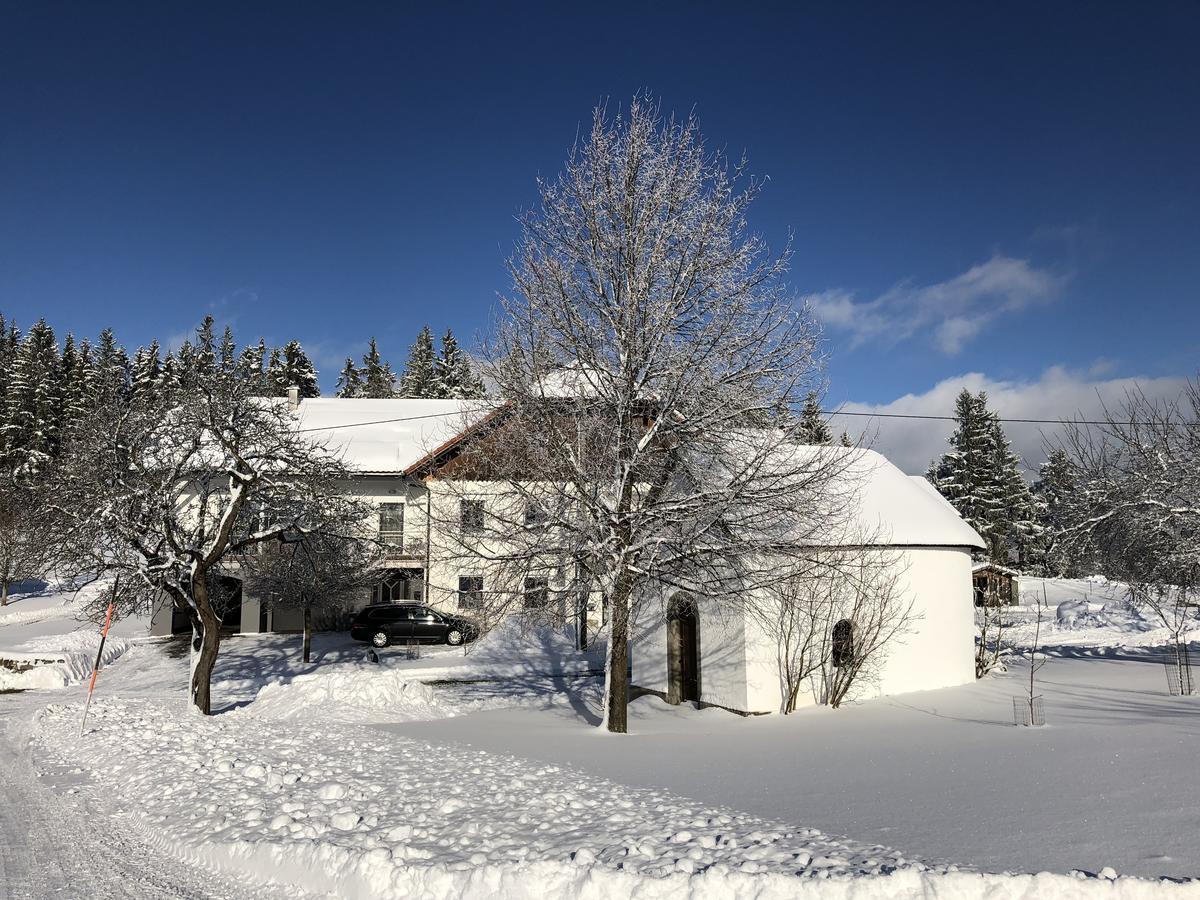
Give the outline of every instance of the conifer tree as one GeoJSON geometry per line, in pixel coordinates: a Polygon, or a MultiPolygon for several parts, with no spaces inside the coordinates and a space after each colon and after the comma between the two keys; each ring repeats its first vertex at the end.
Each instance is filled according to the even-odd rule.
{"type": "Polygon", "coordinates": [[[65,338],[60,359],[58,379],[58,395],[59,407],[58,420],[64,439],[72,432],[74,427],[88,411],[87,379],[73,335],[68,333],[65,338]]]}
{"type": "Polygon", "coordinates": [[[371,399],[387,399],[396,396],[396,378],[389,364],[381,358],[377,348],[376,340],[373,336],[369,342],[368,350],[363,357],[363,365],[358,374],[360,385],[358,396],[371,399]]]}
{"type": "Polygon", "coordinates": [[[842,431],[839,441],[840,445],[847,448],[853,447],[854,445],[846,431],[842,431]]]}
{"type": "Polygon", "coordinates": [[[342,371],[339,376],[336,389],[335,396],[341,398],[356,398],[362,396],[363,385],[359,370],[351,357],[347,357],[342,371]]]}
{"type": "Polygon", "coordinates": [[[301,398],[314,398],[320,396],[320,390],[317,371],[314,364],[305,352],[299,341],[293,340],[287,343],[284,348],[284,361],[286,369],[288,386],[299,386],[301,398]]]}
{"type": "Polygon", "coordinates": [[[427,398],[440,396],[435,367],[435,354],[432,334],[427,324],[422,329],[409,351],[409,355],[400,384],[400,395],[409,398],[427,398]]]}
{"type": "Polygon", "coordinates": [[[483,384],[476,373],[467,354],[463,352],[451,330],[447,329],[441,340],[441,351],[434,364],[435,396],[452,399],[470,399],[484,396],[483,384]]]}
{"type": "Polygon", "coordinates": [[[829,445],[833,443],[833,435],[822,415],[816,391],[809,391],[806,396],[797,430],[798,439],[805,445],[829,445]]]}
{"type": "Polygon", "coordinates": [[[14,357],[6,400],[4,445],[7,468],[22,477],[33,477],[43,472],[57,449],[60,437],[61,400],[59,394],[60,357],[53,330],[44,320],[39,320],[23,338],[14,357]]]}
{"type": "Polygon", "coordinates": [[[139,348],[135,355],[131,369],[131,390],[134,396],[145,396],[161,388],[163,375],[159,344],[156,339],[147,346],[139,348]]]}
{"type": "Polygon", "coordinates": [[[927,476],[967,522],[991,545],[991,534],[999,504],[995,479],[992,469],[996,454],[992,417],[986,408],[986,395],[982,392],[976,397],[965,389],[957,396],[955,410],[956,428],[949,440],[951,448],[931,469],[927,476]]]}
{"type": "Polygon", "coordinates": [[[285,396],[289,387],[298,386],[300,398],[310,398],[319,396],[320,392],[316,369],[298,341],[289,341],[283,348],[272,348],[266,374],[269,396],[285,396]]]}
{"type": "Polygon", "coordinates": [[[91,396],[92,403],[102,405],[126,398],[128,394],[130,377],[130,364],[126,351],[116,341],[111,328],[105,328],[99,337],[94,354],[94,368],[95,372],[91,396]]]}
{"type": "Polygon", "coordinates": [[[179,388],[182,382],[180,371],[180,365],[173,352],[168,351],[163,360],[161,371],[161,385],[164,390],[169,391],[179,388]]]}
{"type": "Polygon", "coordinates": [[[238,358],[237,369],[238,378],[245,382],[253,392],[266,394],[266,378],[264,368],[267,352],[264,338],[260,338],[257,343],[244,348],[238,358]]]}
{"type": "Polygon", "coordinates": [[[174,358],[173,374],[178,386],[184,387],[196,384],[199,376],[197,362],[197,351],[190,339],[185,339],[175,351],[174,358]]]}
{"type": "Polygon", "coordinates": [[[210,377],[216,370],[217,366],[214,326],[215,322],[213,316],[207,314],[196,331],[197,337],[195,344],[196,353],[195,364],[196,374],[203,379],[210,377]]]}
{"type": "Polygon", "coordinates": [[[1081,577],[1095,572],[1095,552],[1085,531],[1071,528],[1080,520],[1078,487],[1079,475],[1078,467],[1063,448],[1052,449],[1039,471],[1039,476],[1033,487],[1039,530],[1033,541],[1032,561],[1043,575],[1050,577],[1081,577]]]}
{"type": "Polygon", "coordinates": [[[237,365],[237,350],[232,327],[227,325],[224,330],[219,352],[219,370],[223,377],[231,378],[236,375],[237,365]]]}
{"type": "Polygon", "coordinates": [[[1036,520],[1035,503],[1028,483],[1022,473],[1020,460],[1013,451],[999,420],[994,414],[990,414],[993,451],[991,470],[995,500],[990,531],[990,541],[993,558],[1002,561],[1013,560],[1020,566],[1025,563],[1040,529],[1036,520]]]}

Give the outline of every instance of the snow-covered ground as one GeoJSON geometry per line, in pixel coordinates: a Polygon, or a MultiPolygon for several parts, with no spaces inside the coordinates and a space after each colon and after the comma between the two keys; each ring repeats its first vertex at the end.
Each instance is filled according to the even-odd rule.
{"type": "MultiPolygon", "coordinates": [[[[787,897],[1200,897],[1200,883],[1150,880],[1200,876],[1193,840],[1200,792],[1192,775],[1200,698],[1170,698],[1147,623],[1116,619],[1042,628],[1053,655],[1040,675],[1049,724],[1040,730],[1013,727],[1010,701],[1021,689],[1021,666],[973,685],[779,717],[744,718],[720,711],[668,706],[653,696],[633,701],[630,736],[609,736],[590,727],[599,713],[599,679],[589,673],[598,660],[577,657],[562,639],[546,632],[524,641],[505,633],[468,651],[434,650],[413,661],[392,649],[371,663],[362,646],[335,635],[317,635],[313,665],[300,663],[298,638],[274,636],[230,638],[223,647],[214,692],[221,714],[205,719],[187,711],[183,691],[187,661],[171,644],[134,642],[104,675],[86,735],[78,737],[81,687],[0,697],[29,733],[33,763],[61,800],[100,808],[110,828],[185,865],[337,897],[752,897],[762,900],[787,897]]],[[[1067,595],[1080,585],[1055,582],[1047,587],[1067,595]]]]}
{"type": "MultiPolygon", "coordinates": [[[[79,589],[48,587],[32,593],[18,593],[12,596],[8,605],[0,608],[0,690],[21,690],[33,688],[58,688],[83,681],[90,673],[95,661],[100,639],[101,624],[86,619],[81,612],[85,604],[106,588],[103,584],[92,584],[79,589]]],[[[147,619],[136,617],[113,623],[105,645],[102,665],[111,664],[129,648],[131,641],[147,635],[147,619]]]]}

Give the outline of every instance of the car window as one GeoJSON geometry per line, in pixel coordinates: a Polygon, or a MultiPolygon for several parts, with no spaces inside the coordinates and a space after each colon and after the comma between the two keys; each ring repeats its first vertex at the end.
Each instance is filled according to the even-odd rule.
{"type": "Polygon", "coordinates": [[[405,615],[405,611],[400,607],[388,609],[380,609],[375,612],[373,618],[378,621],[389,622],[401,620],[405,615]]]}
{"type": "Polygon", "coordinates": [[[416,607],[413,612],[414,618],[419,618],[425,620],[441,621],[440,616],[430,609],[423,607],[416,607]]]}

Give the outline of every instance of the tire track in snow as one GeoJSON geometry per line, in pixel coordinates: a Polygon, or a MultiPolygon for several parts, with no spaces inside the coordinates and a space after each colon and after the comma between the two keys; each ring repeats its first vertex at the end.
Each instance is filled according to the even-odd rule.
{"type": "Polygon", "coordinates": [[[133,836],[130,825],[99,811],[70,802],[42,783],[30,761],[24,734],[28,720],[39,704],[19,694],[0,696],[0,900],[42,900],[46,898],[84,898],[100,900],[256,900],[297,896],[296,892],[248,885],[187,865],[148,846],[133,836]]]}

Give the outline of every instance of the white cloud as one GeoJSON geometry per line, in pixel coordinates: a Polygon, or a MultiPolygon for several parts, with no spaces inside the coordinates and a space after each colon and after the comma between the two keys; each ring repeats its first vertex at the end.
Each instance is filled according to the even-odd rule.
{"type": "Polygon", "coordinates": [[[873,340],[891,345],[929,330],[936,345],[946,354],[955,355],[988,324],[1001,315],[1017,312],[1035,304],[1049,301],[1057,295],[1065,278],[1035,267],[1025,260],[998,255],[948,280],[925,286],[898,284],[873,300],[859,301],[852,292],[838,288],[806,297],[817,317],[830,329],[849,333],[851,349],[873,340]]]}
{"type": "MultiPolygon", "coordinates": [[[[1152,378],[1138,377],[1098,379],[1090,373],[1075,372],[1058,366],[1047,369],[1038,379],[1030,381],[996,381],[979,372],[944,379],[922,394],[908,394],[884,404],[846,403],[840,408],[848,412],[911,414],[952,416],[955,398],[962,389],[987,392],[990,407],[1003,418],[1048,419],[1076,418],[1093,419],[1100,417],[1105,403],[1116,405],[1135,384],[1151,398],[1176,397],[1187,380],[1181,376],[1152,378]]],[[[866,431],[867,442],[909,474],[922,474],[930,462],[946,451],[946,442],[954,427],[952,422],[836,416],[832,420],[835,431],[845,428],[852,436],[866,431]]],[[[1057,425],[1011,423],[1004,426],[1009,440],[1032,472],[1044,461],[1043,439],[1060,433],[1057,425]]]]}

